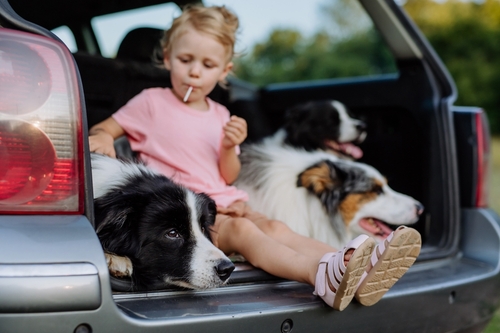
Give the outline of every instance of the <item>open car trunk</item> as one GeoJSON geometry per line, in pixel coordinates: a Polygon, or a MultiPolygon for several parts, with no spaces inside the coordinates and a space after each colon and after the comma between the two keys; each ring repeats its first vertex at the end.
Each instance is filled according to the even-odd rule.
{"type": "MultiPolygon", "coordinates": [[[[457,166],[453,157],[455,149],[453,141],[449,139],[453,135],[451,105],[455,97],[455,87],[444,66],[397,6],[385,11],[369,1],[361,1],[393,54],[397,65],[397,73],[366,77],[347,78],[276,84],[258,87],[235,78],[229,79],[229,90],[218,87],[210,94],[211,98],[227,106],[230,112],[246,119],[249,127],[247,142],[254,142],[274,133],[283,124],[285,110],[297,104],[313,100],[335,99],[345,103],[353,114],[368,124],[368,138],[360,145],[365,154],[360,161],[375,167],[387,178],[390,186],[397,191],[411,196],[424,204],[425,210],[415,227],[422,235],[424,244],[420,260],[447,256],[457,251],[456,239],[459,215],[458,185],[456,181],[457,166]],[[393,17],[392,12],[398,13],[400,18],[393,17]],[[401,22],[409,26],[402,28],[401,22]],[[415,34],[409,38],[408,32],[415,34]]],[[[120,51],[115,60],[78,51],[74,56],[80,70],[85,96],[89,128],[108,117],[144,88],[170,86],[169,73],[151,62],[132,55],[121,56],[120,51]]],[[[126,155],[130,153],[120,139],[116,149],[126,155]]],[[[131,42],[136,46],[140,39],[131,42]]],[[[158,39],[162,33],[156,32],[158,39]]]]}
{"type": "MultiPolygon", "coordinates": [[[[448,76],[435,70],[445,70],[431,58],[426,58],[420,53],[411,58],[397,60],[398,73],[373,77],[365,77],[350,79],[335,79],[312,82],[273,84],[260,88],[237,79],[230,79],[228,91],[218,86],[211,94],[211,98],[227,106],[230,112],[246,119],[248,123],[248,142],[254,142],[274,133],[283,123],[285,110],[294,105],[312,100],[336,99],[347,105],[353,114],[367,123],[368,136],[361,146],[364,152],[361,162],[372,165],[388,178],[389,184],[395,190],[413,197],[423,203],[426,210],[414,227],[422,234],[423,246],[419,261],[435,258],[444,258],[457,252],[456,235],[458,231],[458,202],[456,178],[453,173],[456,167],[450,155],[453,150],[452,142],[446,139],[449,135],[452,114],[449,109],[449,100],[455,96],[452,84],[444,79],[448,76]]],[[[76,52],[75,58],[80,70],[85,95],[89,128],[108,117],[144,88],[170,85],[169,73],[152,63],[124,58],[111,59],[76,52]]],[[[231,284],[276,280],[271,276],[246,264],[239,264],[231,279],[231,284]]],[[[113,289],[118,292],[128,292],[133,288],[129,280],[112,278],[113,289]]],[[[131,151],[125,139],[117,140],[117,153],[130,158],[131,151]]]]}
{"type": "MultiPolygon", "coordinates": [[[[365,156],[359,161],[374,166],[387,178],[391,187],[397,191],[411,196],[422,202],[425,207],[424,213],[413,227],[422,234],[423,246],[419,261],[449,256],[458,250],[454,241],[457,230],[458,206],[457,190],[449,190],[456,187],[450,174],[447,159],[448,144],[441,134],[449,131],[450,111],[444,108],[446,101],[442,99],[426,62],[422,61],[400,62],[399,75],[390,75],[374,78],[327,80],[312,84],[308,82],[303,83],[275,84],[260,88],[238,80],[230,80],[230,90],[226,91],[218,87],[212,94],[212,98],[226,105],[231,112],[246,119],[249,126],[249,136],[247,142],[256,142],[277,130],[283,123],[286,109],[300,103],[312,100],[333,99],[340,100],[348,106],[352,114],[366,122],[369,134],[361,146],[365,156]]],[[[237,264],[237,268],[230,280],[232,284],[277,279],[259,270],[252,269],[246,264],[237,264]]],[[[125,156],[129,154],[127,144],[120,139],[117,143],[117,150],[125,156]]],[[[162,78],[162,85],[168,86],[168,72],[158,72],[162,78]]],[[[129,287],[123,284],[118,290],[125,290],[129,287]]],[[[131,81],[134,86],[138,85],[139,79],[131,81]]],[[[93,105],[96,101],[88,101],[86,106],[93,105]]],[[[96,116],[89,114],[89,120],[96,116]]],[[[93,95],[87,94],[87,99],[93,95]]]]}

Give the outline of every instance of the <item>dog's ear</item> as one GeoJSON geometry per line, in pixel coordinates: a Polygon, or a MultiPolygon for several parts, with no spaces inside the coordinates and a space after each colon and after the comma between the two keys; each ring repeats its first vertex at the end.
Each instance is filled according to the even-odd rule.
{"type": "Polygon", "coordinates": [[[286,132],[285,143],[290,144],[293,146],[303,148],[308,151],[313,151],[317,149],[325,150],[327,147],[325,143],[325,139],[333,140],[337,140],[339,135],[339,128],[340,120],[338,111],[332,104],[332,100],[316,100],[294,106],[286,111],[285,120],[283,127],[286,132]]]}
{"type": "Polygon", "coordinates": [[[310,192],[318,197],[329,213],[335,212],[344,196],[344,183],[348,177],[348,173],[335,163],[329,160],[324,160],[311,166],[298,175],[297,182],[297,187],[305,187],[310,192]]]}
{"type": "Polygon", "coordinates": [[[206,208],[203,211],[205,215],[206,221],[206,223],[210,225],[211,226],[215,223],[215,219],[217,212],[217,207],[215,201],[209,197],[209,196],[204,193],[200,193],[196,194],[202,199],[202,205],[206,208]]]}
{"type": "Polygon", "coordinates": [[[288,143],[294,146],[309,145],[308,141],[310,140],[307,133],[311,131],[306,124],[306,119],[309,115],[312,103],[310,101],[309,103],[297,105],[293,107],[286,110],[285,115],[285,121],[283,127],[287,133],[285,140],[288,143]]]}
{"type": "Polygon", "coordinates": [[[204,193],[198,193],[197,195],[200,200],[201,211],[202,215],[201,225],[204,234],[208,239],[212,241],[210,231],[214,225],[217,212],[217,207],[215,201],[208,196],[204,193]]]}
{"type": "Polygon", "coordinates": [[[138,218],[134,207],[141,207],[146,206],[139,203],[145,198],[140,198],[136,195],[128,195],[118,191],[99,198],[94,201],[96,232],[104,249],[119,255],[135,255],[135,250],[139,241],[136,236],[136,232],[132,232],[134,221],[138,218]],[[117,253],[116,248],[127,249],[127,253],[117,253]]]}
{"type": "Polygon", "coordinates": [[[215,222],[215,220],[217,212],[217,207],[215,201],[209,198],[210,200],[208,205],[209,217],[209,221],[210,225],[213,225],[215,222]]]}
{"type": "Polygon", "coordinates": [[[285,124],[294,123],[296,124],[301,122],[307,115],[308,108],[312,107],[311,106],[311,103],[304,103],[306,104],[302,104],[296,105],[290,108],[285,111],[285,124]]]}
{"type": "Polygon", "coordinates": [[[214,223],[215,225],[215,220],[217,213],[217,209],[215,201],[209,198],[208,208],[208,212],[207,221],[208,227],[204,229],[204,233],[207,238],[212,242],[212,238],[210,233],[213,229],[214,223]]]}

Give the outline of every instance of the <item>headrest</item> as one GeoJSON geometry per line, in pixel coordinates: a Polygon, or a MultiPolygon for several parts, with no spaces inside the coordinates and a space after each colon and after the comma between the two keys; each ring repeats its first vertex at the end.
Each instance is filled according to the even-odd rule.
{"type": "Polygon", "coordinates": [[[116,58],[151,63],[155,57],[155,52],[161,52],[161,47],[160,40],[163,35],[163,30],[155,28],[145,27],[141,27],[133,30],[129,31],[122,41],[117,52],[116,58]]]}

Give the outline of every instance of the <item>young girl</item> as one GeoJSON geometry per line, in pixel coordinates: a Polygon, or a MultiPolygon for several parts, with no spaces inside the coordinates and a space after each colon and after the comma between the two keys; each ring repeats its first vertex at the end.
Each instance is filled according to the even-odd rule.
{"type": "Polygon", "coordinates": [[[307,283],[315,287],[315,293],[334,309],[343,310],[355,296],[363,305],[373,305],[406,272],[419,254],[421,241],[419,233],[414,229],[402,227],[391,234],[384,243],[377,245],[369,236],[359,236],[339,251],[325,244],[295,233],[282,222],[272,220],[246,206],[247,194],[231,185],[236,179],[240,170],[239,147],[248,134],[245,119],[230,115],[225,107],[211,100],[207,96],[219,82],[223,82],[231,70],[238,18],[224,7],[191,6],[186,8],[165,33],[162,43],[165,67],[170,70],[172,88],[153,88],[144,90],[109,118],[91,128],[89,138],[91,151],[115,157],[113,142],[117,137],[126,134],[134,151],[139,152],[141,158],[147,165],[196,192],[205,192],[216,201],[218,208],[215,224],[211,233],[214,244],[227,254],[236,252],[242,254],[251,264],[279,277],[307,283]]]}

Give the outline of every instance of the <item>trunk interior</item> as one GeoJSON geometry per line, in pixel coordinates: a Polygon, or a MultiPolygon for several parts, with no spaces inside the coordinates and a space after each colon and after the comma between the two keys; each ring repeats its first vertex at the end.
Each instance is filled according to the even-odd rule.
{"type": "MultiPolygon", "coordinates": [[[[425,212],[414,226],[422,235],[424,244],[419,261],[447,255],[453,246],[447,241],[452,238],[451,218],[443,207],[454,203],[446,193],[446,160],[443,143],[438,134],[441,130],[439,93],[427,67],[423,61],[398,62],[399,74],[349,79],[337,79],[298,83],[274,84],[260,88],[237,79],[230,79],[228,91],[218,86],[210,95],[212,99],[227,106],[230,112],[246,119],[248,123],[248,142],[254,142],[273,133],[281,126],[286,109],[296,104],[311,100],[336,99],[347,105],[353,115],[365,121],[368,127],[368,138],[360,145],[365,154],[360,161],[374,166],[385,176],[393,189],[416,198],[425,206],[425,212]]],[[[146,87],[170,86],[169,73],[154,64],[125,59],[112,59],[76,52],[75,59],[79,67],[84,89],[89,128],[108,117],[131,98],[146,87]]],[[[253,270],[241,264],[234,274],[233,283],[272,279],[272,277],[259,270],[253,270]]],[[[126,158],[131,152],[126,140],[117,140],[117,152],[126,158]]],[[[116,281],[115,289],[125,291],[129,289],[128,281],[116,281]]]]}

